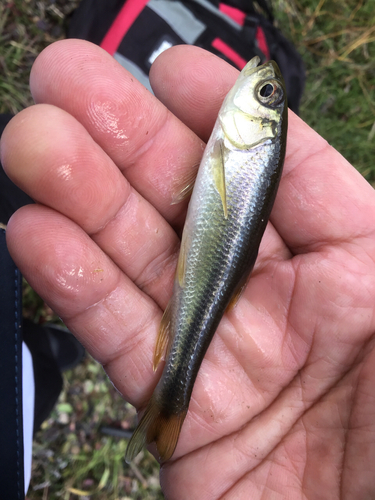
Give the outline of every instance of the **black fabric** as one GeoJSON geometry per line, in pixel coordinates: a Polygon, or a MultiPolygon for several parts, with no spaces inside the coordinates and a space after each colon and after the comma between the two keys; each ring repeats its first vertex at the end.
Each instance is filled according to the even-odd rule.
{"type": "Polygon", "coordinates": [[[51,350],[59,368],[60,372],[64,372],[73,368],[79,364],[83,359],[85,355],[85,349],[69,330],[65,327],[61,327],[54,324],[45,324],[39,328],[41,328],[46,331],[51,345],[51,350]]]}
{"type": "MultiPolygon", "coordinates": [[[[209,0],[217,6],[222,3],[229,5],[249,14],[255,14],[256,12],[254,6],[253,1],[245,0],[225,0],[224,2],[217,0],[209,0]]],[[[267,0],[257,0],[256,2],[261,9],[262,9],[264,13],[267,17],[269,21],[273,22],[274,19],[272,7],[267,0]]]]}
{"type": "Polygon", "coordinates": [[[205,23],[207,27],[200,37],[196,40],[195,45],[208,50],[238,69],[239,69],[232,61],[219,51],[212,46],[213,39],[219,38],[223,41],[245,60],[247,61],[257,55],[263,63],[266,58],[264,53],[258,47],[255,38],[255,31],[253,37],[248,37],[245,44],[242,32],[234,28],[224,20],[193,0],[188,0],[182,3],[188,6],[197,18],[205,23]]]}
{"type": "Polygon", "coordinates": [[[24,499],[23,431],[22,396],[22,345],[21,314],[22,309],[21,277],[7,250],[4,230],[0,228],[0,319],[0,399],[1,403],[0,420],[0,497],[9,500],[24,499]]]}
{"type": "Polygon", "coordinates": [[[154,49],[161,41],[161,37],[168,40],[172,45],[183,44],[183,40],[172,30],[168,24],[151,9],[145,7],[133,24],[120,44],[117,52],[129,59],[142,69],[145,74],[148,74],[151,66],[149,59],[154,49]]]}
{"type": "MultiPolygon", "coordinates": [[[[21,207],[28,204],[34,203],[32,199],[12,182],[5,173],[0,163],[0,222],[6,225],[9,219],[14,212],[21,207]]],[[[10,114],[0,114],[0,138],[5,127],[13,116],[10,114]]]]}
{"type": "Polygon", "coordinates": [[[90,41],[98,45],[100,44],[111,25],[124,4],[124,0],[87,0],[81,2],[79,6],[74,12],[68,25],[67,34],[68,38],[78,38],[90,41]]]}
{"type": "Polygon", "coordinates": [[[0,137],[2,133],[6,126],[13,116],[13,115],[9,113],[4,113],[6,114],[0,114],[0,137]]]}
{"type": "Polygon", "coordinates": [[[33,362],[35,390],[34,429],[34,434],[40,427],[43,421],[48,417],[55,405],[62,389],[63,381],[58,363],[53,354],[50,341],[47,330],[40,326],[26,319],[24,321],[24,330],[23,334],[24,340],[31,353],[33,362]]]}

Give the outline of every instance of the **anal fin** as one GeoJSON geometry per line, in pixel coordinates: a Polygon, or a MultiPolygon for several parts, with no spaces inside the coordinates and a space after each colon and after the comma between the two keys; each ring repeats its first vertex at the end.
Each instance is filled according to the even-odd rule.
{"type": "Polygon", "coordinates": [[[251,272],[257,259],[258,251],[254,251],[251,255],[248,262],[248,269],[251,270],[244,274],[238,283],[236,288],[228,305],[225,312],[229,312],[235,307],[247,285],[250,278],[251,272]]]}
{"type": "Polygon", "coordinates": [[[249,278],[249,276],[245,276],[240,282],[232,296],[232,297],[226,309],[226,312],[230,312],[236,305],[240,298],[243,292],[247,285],[249,278]]]}

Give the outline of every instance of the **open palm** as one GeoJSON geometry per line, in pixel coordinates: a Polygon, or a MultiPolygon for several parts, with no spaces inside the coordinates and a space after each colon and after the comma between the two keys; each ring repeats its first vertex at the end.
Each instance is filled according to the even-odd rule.
{"type": "MultiPolygon", "coordinates": [[[[296,116],[290,113],[286,162],[278,195],[250,282],[236,307],[224,316],[201,367],[176,452],[161,470],[161,483],[167,499],[253,499],[369,499],[375,497],[375,193],[368,183],[332,148],[296,116]]],[[[186,204],[172,204],[175,194],[199,160],[223,98],[235,80],[237,72],[221,60],[194,47],[175,47],[158,58],[149,76],[159,101],[101,49],[85,42],[69,40],[52,45],[39,56],[31,74],[31,88],[37,105],[18,114],[5,130],[2,142],[2,160],[8,175],[38,203],[19,210],[9,222],[7,234],[11,254],[27,279],[103,366],[124,398],[143,409],[161,373],[152,371],[152,355],[160,319],[171,292],[186,204]]]]}

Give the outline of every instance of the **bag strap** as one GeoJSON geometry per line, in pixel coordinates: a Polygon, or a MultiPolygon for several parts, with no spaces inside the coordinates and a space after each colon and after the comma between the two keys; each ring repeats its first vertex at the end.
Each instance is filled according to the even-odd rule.
{"type": "MultiPolygon", "coordinates": [[[[219,9],[220,2],[226,4],[236,8],[247,14],[253,15],[257,13],[254,7],[254,2],[251,0],[208,0],[219,9]]],[[[266,15],[269,21],[273,24],[274,19],[272,7],[268,0],[256,0],[256,2],[266,15]]]]}
{"type": "Polygon", "coordinates": [[[21,307],[22,303],[21,286],[22,281],[20,273],[11,258],[7,249],[4,229],[0,229],[0,376],[0,400],[1,404],[0,419],[0,474],[1,498],[19,500],[24,499],[24,472],[23,439],[22,386],[22,333],[21,328],[22,318],[21,307]]]}

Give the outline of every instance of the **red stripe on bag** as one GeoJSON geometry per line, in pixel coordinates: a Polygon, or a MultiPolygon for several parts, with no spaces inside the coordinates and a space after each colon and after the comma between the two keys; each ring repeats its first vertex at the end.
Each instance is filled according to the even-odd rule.
{"type": "Polygon", "coordinates": [[[243,58],[229,46],[219,38],[215,38],[212,43],[212,46],[224,55],[229,59],[240,69],[241,69],[246,65],[247,61],[243,58]]]}
{"type": "Polygon", "coordinates": [[[259,49],[262,51],[268,61],[270,58],[270,54],[266,38],[264,32],[262,28],[258,26],[256,34],[256,38],[258,45],[259,49]]]}
{"type": "Polygon", "coordinates": [[[105,50],[113,56],[125,35],[148,2],[148,0],[127,0],[120,11],[100,45],[105,50]]]}
{"type": "Polygon", "coordinates": [[[220,3],[219,6],[219,10],[226,15],[236,22],[241,26],[243,26],[245,21],[246,15],[245,13],[238,9],[222,3],[220,3]]]}

